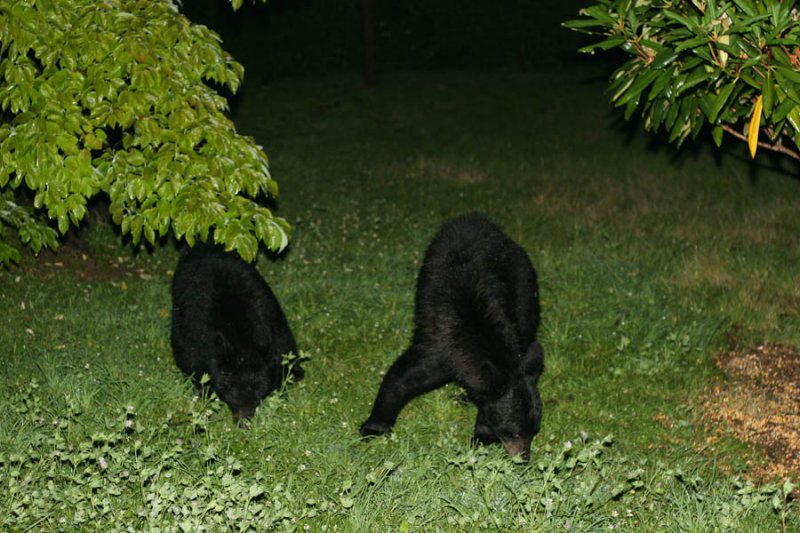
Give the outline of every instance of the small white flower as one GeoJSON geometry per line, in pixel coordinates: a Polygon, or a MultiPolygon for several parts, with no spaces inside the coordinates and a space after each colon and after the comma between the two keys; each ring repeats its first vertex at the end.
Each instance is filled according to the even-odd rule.
{"type": "Polygon", "coordinates": [[[105,470],[108,468],[108,464],[104,457],[100,457],[98,460],[98,463],[101,470],[105,470]]]}

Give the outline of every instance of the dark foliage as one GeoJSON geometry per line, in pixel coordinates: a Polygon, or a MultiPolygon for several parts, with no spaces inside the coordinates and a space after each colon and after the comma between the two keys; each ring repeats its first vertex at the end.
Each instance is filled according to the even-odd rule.
{"type": "MultiPolygon", "coordinates": [[[[378,0],[374,3],[375,52],[378,71],[388,68],[443,69],[479,67],[492,70],[533,71],[541,64],[562,61],[573,57],[582,39],[559,26],[562,21],[575,16],[583,3],[577,0],[543,1],[506,0],[499,2],[460,0],[386,2],[378,0]]],[[[221,34],[227,50],[246,66],[248,80],[327,72],[358,70],[362,68],[364,38],[361,7],[359,0],[270,0],[264,4],[245,2],[240,10],[233,12],[229,5],[211,0],[194,0],[184,3],[182,10],[193,21],[208,25],[221,34]]]]}

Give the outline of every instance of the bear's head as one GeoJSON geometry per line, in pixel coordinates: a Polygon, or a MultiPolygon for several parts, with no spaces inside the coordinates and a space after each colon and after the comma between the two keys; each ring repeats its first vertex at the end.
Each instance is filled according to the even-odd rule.
{"type": "Polygon", "coordinates": [[[242,342],[235,346],[219,333],[215,340],[218,355],[212,361],[210,371],[211,385],[219,398],[229,406],[234,419],[241,426],[245,426],[247,420],[255,414],[255,410],[264,398],[281,386],[282,377],[280,360],[265,356],[267,349],[242,342]]]}
{"type": "Polygon", "coordinates": [[[543,369],[544,357],[543,350],[539,342],[533,342],[522,359],[519,371],[509,378],[507,386],[502,394],[483,403],[481,407],[482,421],[512,456],[521,454],[525,461],[529,460],[531,440],[539,432],[542,413],[542,406],[537,384],[537,380],[543,369]]]}

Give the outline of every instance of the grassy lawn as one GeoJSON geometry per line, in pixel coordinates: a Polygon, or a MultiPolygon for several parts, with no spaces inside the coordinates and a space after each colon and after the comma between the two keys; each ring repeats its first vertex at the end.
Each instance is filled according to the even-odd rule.
{"type": "Polygon", "coordinates": [[[46,253],[17,269],[0,272],[0,304],[3,308],[0,379],[0,527],[15,530],[111,530],[233,528],[327,531],[495,531],[777,531],[800,530],[796,504],[787,503],[779,484],[755,487],[742,478],[759,453],[730,441],[707,443],[698,405],[719,374],[711,360],[716,351],[768,341],[800,344],[798,264],[800,189],[796,167],[775,168],[768,157],[751,164],[744,145],[727,142],[721,154],[701,144],[678,151],[626,124],[606,107],[603,66],[547,63],[525,75],[482,71],[386,73],[378,90],[364,92],[354,75],[246,84],[234,107],[237,124],[266,147],[282,191],[277,210],[295,226],[291,248],[281,258],[259,257],[258,267],[278,295],[307,361],[307,379],[261,405],[249,432],[236,427],[221,402],[198,399],[173,363],[169,344],[170,276],[178,256],[174,242],[136,253],[105,224],[95,223],[72,237],[57,255],[46,253]],[[403,411],[392,436],[361,443],[356,430],[368,414],[383,373],[410,339],[414,282],[424,248],[443,221],[471,209],[487,213],[528,251],[540,275],[546,370],[540,382],[545,417],[528,465],[511,461],[500,447],[470,448],[475,408],[459,401],[459,389],[451,385],[414,401],[403,411]]]}

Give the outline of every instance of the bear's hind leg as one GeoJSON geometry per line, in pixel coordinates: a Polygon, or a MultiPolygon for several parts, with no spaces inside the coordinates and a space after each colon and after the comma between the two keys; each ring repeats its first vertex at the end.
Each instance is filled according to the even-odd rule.
{"type": "Polygon", "coordinates": [[[362,436],[379,435],[389,432],[394,424],[399,413],[404,406],[415,397],[446,384],[453,379],[451,369],[438,357],[429,355],[412,344],[395,362],[389,369],[382,382],[370,416],[360,429],[362,436]]]}

